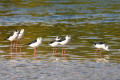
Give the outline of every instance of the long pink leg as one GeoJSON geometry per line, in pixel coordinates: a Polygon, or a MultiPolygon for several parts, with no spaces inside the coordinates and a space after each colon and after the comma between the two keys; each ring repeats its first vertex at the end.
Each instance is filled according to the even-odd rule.
{"type": "Polygon", "coordinates": [[[13,50],[15,47],[15,41],[13,41],[13,50]]]}
{"type": "Polygon", "coordinates": [[[66,52],[64,48],[64,45],[62,48],[62,56],[65,60],[66,58],[66,54],[65,56],[66,52]]]}
{"type": "Polygon", "coordinates": [[[64,45],[63,47],[63,51],[62,51],[64,59],[66,56],[66,50],[64,45]]]}
{"type": "Polygon", "coordinates": [[[22,56],[21,49],[22,51],[21,47],[22,48],[21,40],[19,40],[20,49],[20,53],[22,56]]]}
{"type": "Polygon", "coordinates": [[[64,49],[64,58],[66,55],[66,49],[64,49]]]}
{"type": "Polygon", "coordinates": [[[16,53],[17,53],[18,41],[17,39],[16,42],[16,53]]]}
{"type": "MultiPolygon", "coordinates": [[[[13,43],[13,50],[15,49],[15,41],[13,41],[14,43],[13,43]]],[[[13,51],[13,52],[15,52],[13,51]]]]}
{"type": "Polygon", "coordinates": [[[97,47],[94,53],[95,57],[98,50],[97,47]]]}
{"type": "Polygon", "coordinates": [[[36,60],[36,48],[34,48],[34,60],[36,60]]]}
{"type": "Polygon", "coordinates": [[[62,57],[64,57],[64,47],[62,47],[62,57]]]}
{"type": "Polygon", "coordinates": [[[55,47],[55,54],[57,57],[57,47],[55,47]]]}
{"type": "Polygon", "coordinates": [[[11,47],[10,45],[11,55],[11,59],[12,57],[12,40],[11,43],[11,47]]]}
{"type": "MultiPolygon", "coordinates": [[[[12,46],[12,50],[13,52],[12,53],[16,52],[15,51],[15,47],[16,49],[15,45],[16,47],[15,42],[14,40],[12,46]]],[[[13,54],[12,55],[13,57],[13,54]]]]}

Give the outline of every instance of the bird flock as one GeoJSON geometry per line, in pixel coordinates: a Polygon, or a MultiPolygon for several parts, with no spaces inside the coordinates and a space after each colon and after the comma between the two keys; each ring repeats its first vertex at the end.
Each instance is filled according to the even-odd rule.
{"type": "MultiPolygon", "coordinates": [[[[18,42],[20,44],[21,43],[21,39],[24,35],[24,29],[19,30],[21,31],[16,30],[6,39],[9,40],[11,43],[11,47],[10,45],[11,54],[14,47],[15,48],[16,46],[16,53],[17,51],[18,44],[17,46],[18,42]]],[[[21,52],[21,47],[20,49],[20,54],[21,52]]],[[[11,55],[12,57],[12,54],[11,55]]]]}
{"type": "MultiPolygon", "coordinates": [[[[10,49],[11,51],[11,57],[13,56],[12,52],[13,54],[13,49],[16,49],[16,53],[19,46],[20,48],[20,54],[21,52],[21,46],[22,48],[21,41],[22,37],[23,39],[24,33],[24,29],[19,30],[21,31],[17,30],[13,31],[11,35],[8,37],[7,36],[7,41],[8,39],[11,43],[10,49]]],[[[62,47],[62,55],[63,57],[66,52],[66,50],[64,48],[66,44],[70,41],[71,37],[72,36],[67,35],[63,38],[56,36],[56,38],[49,43],[49,46],[53,47],[53,55],[56,55],[57,53],[57,48],[60,44],[62,47]]],[[[34,59],[36,59],[36,55],[37,49],[42,43],[42,37],[38,37],[38,38],[27,44],[25,45],[29,45],[27,46],[34,48],[34,54],[33,52],[34,56],[34,59]]]]}
{"type": "MultiPolygon", "coordinates": [[[[16,53],[18,48],[20,48],[20,54],[21,52],[21,46],[22,48],[21,41],[22,37],[23,39],[24,33],[24,29],[19,30],[21,31],[17,30],[13,31],[11,35],[8,37],[7,36],[7,41],[8,39],[11,43],[10,49],[11,51],[11,58],[13,55],[12,56],[13,49],[16,49],[16,53]]],[[[63,54],[66,54],[66,50],[64,48],[66,44],[70,41],[71,37],[70,35],[66,35],[64,38],[57,36],[56,37],[56,38],[49,43],[49,46],[53,47],[53,55],[57,55],[57,48],[60,44],[62,47],[62,56],[66,56],[63,54]]],[[[36,55],[37,49],[42,43],[42,37],[38,37],[38,38],[27,44],[25,45],[29,45],[27,46],[34,48],[34,54],[33,52],[34,56],[34,59],[36,59],[36,55]]],[[[109,50],[108,44],[107,46],[104,42],[97,42],[93,43],[93,44],[96,49],[95,52],[95,56],[99,49],[99,51],[101,56],[102,50],[110,51],[109,50]]]]}

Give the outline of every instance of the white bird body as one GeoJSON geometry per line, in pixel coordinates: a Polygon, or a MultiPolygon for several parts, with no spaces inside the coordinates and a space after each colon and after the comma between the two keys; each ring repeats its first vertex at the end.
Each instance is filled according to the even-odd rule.
{"type": "Polygon", "coordinates": [[[54,39],[56,40],[51,41],[49,45],[53,47],[55,47],[60,43],[58,42],[60,39],[58,36],[54,39]]]}
{"type": "Polygon", "coordinates": [[[11,36],[7,39],[10,41],[12,41],[16,40],[17,37],[19,32],[18,31],[14,31],[12,35],[9,35],[11,36]]]}
{"type": "Polygon", "coordinates": [[[71,37],[67,35],[64,40],[59,40],[59,44],[64,45],[65,45],[70,41],[71,37]]]}
{"type": "Polygon", "coordinates": [[[37,38],[37,40],[32,41],[34,42],[29,43],[29,46],[35,48],[37,48],[42,42],[42,38],[40,37],[41,38],[37,38]]]}
{"type": "Polygon", "coordinates": [[[49,44],[50,46],[55,47],[60,43],[58,42],[55,41],[55,42],[49,44]]]}
{"type": "Polygon", "coordinates": [[[96,48],[103,49],[107,51],[109,51],[109,47],[104,43],[102,42],[98,42],[100,43],[94,43],[94,45],[96,48]]]}
{"type": "Polygon", "coordinates": [[[21,30],[18,35],[17,39],[20,40],[24,35],[24,29],[21,29],[21,30]]]}
{"type": "Polygon", "coordinates": [[[65,40],[61,42],[58,42],[62,45],[64,45],[68,43],[68,40],[65,40]]]}

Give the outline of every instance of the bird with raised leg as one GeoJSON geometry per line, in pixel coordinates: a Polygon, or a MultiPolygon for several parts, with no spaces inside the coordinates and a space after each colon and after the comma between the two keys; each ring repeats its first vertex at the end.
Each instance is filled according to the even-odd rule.
{"type": "Polygon", "coordinates": [[[53,47],[53,55],[57,55],[57,47],[59,43],[58,41],[61,39],[57,36],[57,37],[48,44],[52,47],[53,47]]]}
{"type": "Polygon", "coordinates": [[[29,46],[33,48],[34,48],[34,60],[36,60],[36,53],[37,47],[39,47],[40,46],[42,42],[42,38],[40,37],[35,40],[27,44],[29,46]]]}
{"type": "Polygon", "coordinates": [[[96,42],[93,44],[96,49],[94,54],[95,54],[96,57],[96,53],[98,52],[99,49],[100,51],[100,57],[102,53],[102,50],[109,51],[109,46],[107,45],[103,42],[96,42]]]}
{"type": "Polygon", "coordinates": [[[11,58],[12,56],[12,49],[15,48],[15,42],[17,38],[19,32],[20,31],[16,30],[6,39],[9,40],[11,43],[10,49],[11,51],[11,58]],[[14,42],[14,43],[13,44],[13,42],[14,42]]]}
{"type": "Polygon", "coordinates": [[[65,38],[62,38],[58,41],[61,46],[62,44],[62,56],[64,56],[65,58],[66,50],[64,48],[66,44],[70,41],[71,37],[68,35],[66,35],[65,38]]]}
{"type": "Polygon", "coordinates": [[[17,47],[18,47],[18,44],[19,44],[20,47],[20,53],[21,53],[21,47],[23,46],[21,45],[21,39],[23,38],[24,35],[24,29],[22,29],[20,30],[17,38],[17,41],[16,41],[16,52],[17,52],[17,47]],[[19,43],[17,44],[17,43],[19,43]]]}

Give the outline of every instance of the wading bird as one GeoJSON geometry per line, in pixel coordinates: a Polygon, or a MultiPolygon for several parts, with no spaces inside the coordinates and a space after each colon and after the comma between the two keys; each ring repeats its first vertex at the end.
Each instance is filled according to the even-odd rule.
{"type": "Polygon", "coordinates": [[[54,54],[57,55],[57,47],[59,43],[58,41],[61,39],[57,36],[57,37],[48,44],[52,47],[53,47],[53,56],[54,54]]]}
{"type": "Polygon", "coordinates": [[[71,37],[67,35],[66,34],[65,38],[62,38],[58,41],[61,46],[62,44],[62,57],[66,52],[66,50],[64,48],[66,44],[70,41],[71,37]]]}
{"type": "Polygon", "coordinates": [[[98,50],[100,50],[100,54],[101,56],[102,50],[110,51],[109,50],[108,44],[107,46],[104,42],[103,42],[96,42],[93,44],[96,49],[95,52],[95,56],[98,50]]]}
{"type": "Polygon", "coordinates": [[[11,47],[10,45],[11,53],[11,57],[12,55],[12,48],[16,47],[15,46],[15,42],[17,38],[19,32],[20,31],[16,30],[6,39],[10,41],[11,41],[11,47]],[[14,41],[14,45],[13,43],[14,41]]]}
{"type": "Polygon", "coordinates": [[[20,44],[20,54],[21,52],[21,46],[22,48],[21,41],[22,37],[23,39],[24,33],[24,29],[21,29],[19,32],[18,37],[17,35],[16,47],[16,53],[17,51],[17,43],[20,44]]]}
{"type": "Polygon", "coordinates": [[[39,47],[42,42],[42,38],[40,37],[35,40],[27,44],[29,46],[33,48],[34,48],[34,59],[36,59],[36,53],[37,47],[39,47]]]}

